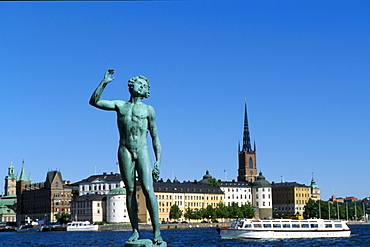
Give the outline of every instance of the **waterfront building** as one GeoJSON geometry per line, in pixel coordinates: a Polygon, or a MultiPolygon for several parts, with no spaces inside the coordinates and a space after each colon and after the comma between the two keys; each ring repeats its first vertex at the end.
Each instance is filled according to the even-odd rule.
{"type": "Polygon", "coordinates": [[[244,182],[242,181],[252,182],[256,181],[257,177],[256,153],[256,145],[254,142],[254,148],[252,149],[251,145],[249,127],[247,111],[247,107],[245,103],[244,121],[243,142],[241,150],[239,144],[238,157],[238,176],[237,178],[238,182],[244,182]]]}
{"type": "Polygon", "coordinates": [[[104,172],[103,174],[89,176],[89,177],[78,182],[77,182],[73,184],[79,187],[79,191],[78,195],[80,196],[84,195],[95,194],[106,195],[112,189],[114,189],[120,187],[124,187],[120,174],[111,172],[112,173],[108,173],[104,172]]]}
{"type": "Polygon", "coordinates": [[[225,194],[224,199],[224,203],[227,207],[232,205],[232,203],[237,203],[239,207],[240,206],[250,203],[253,205],[252,184],[251,182],[241,181],[241,182],[233,180],[231,181],[223,181],[219,180],[220,188],[224,193],[225,194]]]}
{"type": "Polygon", "coordinates": [[[252,183],[253,207],[254,205],[255,211],[255,216],[256,218],[265,219],[270,219],[273,217],[272,212],[272,192],[271,185],[265,178],[262,174],[262,172],[260,172],[258,177],[256,181],[252,183]]]}
{"type": "Polygon", "coordinates": [[[74,197],[71,201],[70,209],[70,220],[79,221],[99,222],[106,221],[106,200],[105,195],[97,194],[89,194],[85,195],[79,196],[74,197]]]}
{"type": "Polygon", "coordinates": [[[0,205],[0,220],[1,222],[5,222],[9,223],[12,222],[16,222],[16,213],[12,208],[8,207],[5,205],[0,205]]]}
{"type": "MultiPolygon", "coordinates": [[[[176,204],[184,214],[187,208],[194,210],[197,209],[205,208],[210,204],[214,209],[218,203],[223,202],[224,198],[224,193],[219,188],[210,186],[195,181],[193,182],[182,182],[184,183],[176,182],[172,183],[162,182],[154,182],[154,189],[158,204],[158,208],[160,221],[169,222],[169,214],[171,206],[176,204]]],[[[142,223],[150,223],[150,217],[145,205],[145,197],[140,186],[137,186],[137,194],[139,213],[139,218],[142,223]]],[[[178,220],[185,220],[184,215],[178,220]]]]}
{"type": "Polygon", "coordinates": [[[328,201],[332,203],[337,202],[341,203],[350,202],[355,202],[359,201],[358,198],[351,196],[353,197],[347,197],[343,198],[341,197],[337,197],[333,195],[328,201]]]}
{"type": "Polygon", "coordinates": [[[72,198],[72,188],[68,182],[62,180],[62,174],[58,171],[48,171],[45,182],[31,184],[31,181],[24,176],[24,164],[23,162],[21,175],[17,185],[17,222],[22,222],[28,217],[35,221],[38,220],[44,220],[47,222],[56,220],[55,215],[60,212],[70,213],[70,202],[72,198]]]}
{"type": "Polygon", "coordinates": [[[320,200],[321,198],[320,194],[320,190],[319,186],[315,183],[314,177],[312,176],[310,187],[311,187],[311,199],[317,201],[315,200],[320,200]]]}
{"type": "Polygon", "coordinates": [[[125,188],[121,187],[119,187],[109,191],[109,192],[106,196],[106,206],[107,222],[110,223],[125,223],[130,222],[126,204],[126,192],[125,188]]]}
{"type": "Polygon", "coordinates": [[[5,178],[4,195],[0,195],[0,221],[9,223],[12,222],[16,222],[16,218],[17,196],[17,191],[16,187],[18,179],[17,178],[14,171],[14,167],[11,163],[8,169],[8,172],[6,177],[5,178]]]}
{"type": "Polygon", "coordinates": [[[8,169],[8,173],[6,177],[5,176],[4,195],[7,196],[16,196],[16,192],[17,180],[18,180],[16,175],[15,174],[14,170],[15,170],[14,166],[11,163],[8,169]]]}
{"type": "MultiPolygon", "coordinates": [[[[109,221],[111,216],[107,208],[107,195],[113,190],[118,188],[122,188],[124,185],[120,174],[111,172],[112,173],[108,173],[104,172],[103,174],[93,175],[87,178],[73,184],[75,186],[78,188],[77,192],[74,196],[74,198],[71,203],[71,219],[86,220],[91,222],[104,221],[109,221]]],[[[124,203],[124,207],[115,209],[116,213],[115,215],[124,215],[124,212],[127,211],[125,204],[124,203]]]]}
{"type": "Polygon", "coordinates": [[[277,183],[271,182],[272,190],[272,196],[273,216],[277,218],[283,218],[289,216],[294,216],[303,215],[304,207],[308,201],[311,197],[311,186],[309,186],[295,182],[285,182],[277,183]]]}

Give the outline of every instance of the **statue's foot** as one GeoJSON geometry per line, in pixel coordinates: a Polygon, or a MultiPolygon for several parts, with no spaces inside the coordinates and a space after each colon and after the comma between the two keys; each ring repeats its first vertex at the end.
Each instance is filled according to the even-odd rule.
{"type": "Polygon", "coordinates": [[[155,231],[153,243],[157,245],[158,245],[162,244],[163,240],[160,234],[160,231],[157,231],[156,233],[155,231]]]}
{"type": "Polygon", "coordinates": [[[139,238],[139,234],[137,230],[135,230],[137,229],[133,230],[133,232],[131,236],[128,240],[130,242],[137,241],[139,238]]]}

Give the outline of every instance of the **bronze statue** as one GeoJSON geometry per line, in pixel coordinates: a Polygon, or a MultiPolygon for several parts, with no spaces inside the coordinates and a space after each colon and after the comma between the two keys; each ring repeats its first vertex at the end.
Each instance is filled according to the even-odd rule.
{"type": "Polygon", "coordinates": [[[128,102],[120,100],[109,101],[100,99],[103,91],[107,85],[115,79],[111,77],[114,73],[114,69],[108,69],[105,73],[104,78],[98,86],[92,95],[89,103],[93,106],[105,110],[116,111],[120,139],[118,151],[118,160],[122,178],[126,188],[127,200],[127,207],[133,232],[128,242],[133,242],[139,239],[138,224],[138,207],[136,197],[135,172],[136,170],[146,199],[146,205],[150,215],[153,227],[154,237],[153,244],[160,245],[163,241],[160,232],[157,200],[154,193],[153,180],[156,181],[159,177],[159,169],[161,161],[161,146],[157,131],[155,119],[155,112],[152,106],[142,103],[142,99],[150,96],[148,79],[142,75],[131,78],[128,82],[129,91],[131,96],[128,102]],[[156,159],[153,170],[148,145],[147,136],[148,130],[151,136],[154,152],[156,159]]]}

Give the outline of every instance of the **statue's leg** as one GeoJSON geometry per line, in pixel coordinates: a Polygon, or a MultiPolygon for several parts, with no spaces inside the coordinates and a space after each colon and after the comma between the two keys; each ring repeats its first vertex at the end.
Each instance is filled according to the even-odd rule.
{"type": "Polygon", "coordinates": [[[124,147],[121,146],[119,149],[118,154],[119,165],[122,179],[125,185],[126,191],[126,203],[128,212],[133,233],[132,234],[128,241],[135,241],[139,239],[138,226],[138,207],[136,197],[135,174],[135,164],[132,159],[131,153],[124,147]]]}
{"type": "Polygon", "coordinates": [[[154,236],[154,243],[161,244],[163,241],[160,232],[159,216],[158,209],[158,203],[154,191],[153,181],[152,174],[152,167],[149,152],[143,150],[139,153],[138,157],[136,169],[137,169],[139,177],[143,192],[146,198],[146,204],[151,220],[153,228],[154,236]]]}

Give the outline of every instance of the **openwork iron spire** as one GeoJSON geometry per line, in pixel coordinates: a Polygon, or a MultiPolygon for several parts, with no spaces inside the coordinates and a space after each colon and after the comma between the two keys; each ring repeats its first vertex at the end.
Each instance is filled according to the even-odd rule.
{"type": "Polygon", "coordinates": [[[243,144],[242,151],[246,151],[248,153],[252,153],[251,143],[250,139],[250,135],[248,122],[247,107],[245,102],[245,107],[244,124],[243,140],[243,144]]]}

